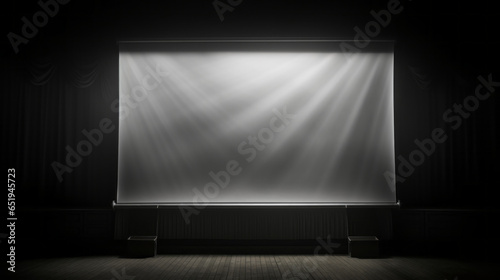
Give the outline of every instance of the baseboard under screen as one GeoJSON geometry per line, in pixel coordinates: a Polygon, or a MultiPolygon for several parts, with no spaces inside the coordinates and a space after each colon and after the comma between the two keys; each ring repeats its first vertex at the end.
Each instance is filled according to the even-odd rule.
{"type": "Polygon", "coordinates": [[[115,205],[115,240],[125,240],[130,236],[158,236],[158,240],[197,240],[254,241],[278,240],[285,241],[314,241],[318,238],[329,238],[333,240],[346,240],[348,235],[374,235],[383,240],[392,239],[392,211],[398,207],[394,206],[263,206],[211,206],[205,208],[195,215],[191,215],[187,223],[177,206],[125,206],[115,205]]]}

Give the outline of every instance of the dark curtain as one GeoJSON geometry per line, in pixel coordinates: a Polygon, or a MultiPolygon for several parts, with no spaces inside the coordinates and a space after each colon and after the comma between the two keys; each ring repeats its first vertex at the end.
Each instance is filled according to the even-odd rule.
{"type": "Polygon", "coordinates": [[[480,101],[477,110],[470,112],[469,118],[463,118],[461,125],[454,130],[451,123],[444,121],[443,114],[456,104],[463,105],[465,98],[475,94],[476,85],[480,84],[478,76],[486,78],[491,74],[494,80],[500,81],[499,67],[492,53],[497,44],[447,42],[425,43],[402,43],[398,44],[395,57],[395,120],[396,156],[401,155],[406,159],[417,147],[414,141],[430,138],[433,129],[442,128],[448,137],[444,143],[436,144],[435,151],[403,182],[398,182],[397,192],[403,207],[412,207],[495,208],[494,185],[498,185],[500,181],[495,174],[500,166],[497,159],[499,154],[498,141],[499,102],[496,93],[492,93],[488,99],[480,101]]]}
{"type": "Polygon", "coordinates": [[[6,118],[8,166],[16,168],[18,204],[28,207],[97,207],[110,206],[115,196],[117,153],[117,118],[110,108],[112,101],[118,97],[117,86],[117,52],[110,48],[102,45],[97,49],[83,43],[79,48],[25,55],[15,58],[6,76],[5,85],[7,87],[6,118]],[[109,118],[116,128],[112,133],[104,134],[101,142],[97,145],[92,145],[92,150],[88,156],[81,156],[81,162],[76,166],[70,167],[66,161],[68,147],[77,152],[79,142],[88,139],[81,131],[99,129],[99,123],[104,118],[109,118]],[[58,170],[67,170],[58,176],[54,168],[56,161],[72,170],[57,165],[58,170]]]}

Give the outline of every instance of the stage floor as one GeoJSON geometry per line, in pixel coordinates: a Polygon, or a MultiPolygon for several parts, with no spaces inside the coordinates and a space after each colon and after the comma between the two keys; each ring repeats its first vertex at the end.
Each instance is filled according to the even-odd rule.
{"type": "Polygon", "coordinates": [[[495,262],[475,260],[471,261],[421,257],[392,257],[376,259],[362,259],[352,258],[346,255],[319,256],[309,255],[159,255],[154,258],[136,259],[124,258],[116,256],[97,256],[62,258],[33,259],[20,261],[16,264],[16,273],[8,273],[8,279],[68,279],[77,280],[106,279],[126,280],[167,279],[301,279],[378,279],[382,280],[417,279],[453,280],[476,279],[500,279],[500,268],[495,262]]]}

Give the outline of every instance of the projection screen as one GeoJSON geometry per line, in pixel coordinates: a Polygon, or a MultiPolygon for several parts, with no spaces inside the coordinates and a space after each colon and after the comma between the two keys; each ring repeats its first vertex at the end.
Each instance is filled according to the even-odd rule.
{"type": "Polygon", "coordinates": [[[119,112],[119,146],[117,204],[189,204],[193,203],[278,204],[394,204],[396,200],[394,185],[383,176],[387,172],[394,174],[393,47],[391,42],[372,42],[369,47],[357,50],[353,43],[322,41],[173,41],[169,42],[123,42],[119,44],[119,100],[114,108],[119,112]],[[347,43],[355,52],[344,52],[347,43]]]}

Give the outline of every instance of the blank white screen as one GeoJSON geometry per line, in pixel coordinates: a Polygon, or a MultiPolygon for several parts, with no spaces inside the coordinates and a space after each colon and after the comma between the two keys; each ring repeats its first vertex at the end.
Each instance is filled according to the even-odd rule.
{"type": "Polygon", "coordinates": [[[395,203],[395,193],[383,176],[386,171],[394,173],[393,52],[359,52],[347,57],[337,49],[330,51],[267,51],[259,49],[254,51],[210,50],[185,51],[156,48],[152,51],[138,51],[140,44],[133,46],[133,51],[129,50],[130,44],[120,46],[119,64],[120,96],[118,203],[189,203],[202,201],[212,203],[395,203]],[[222,183],[210,176],[218,173],[222,183]],[[235,175],[229,174],[227,164],[235,175]]]}

